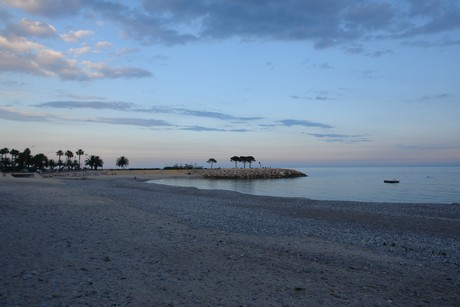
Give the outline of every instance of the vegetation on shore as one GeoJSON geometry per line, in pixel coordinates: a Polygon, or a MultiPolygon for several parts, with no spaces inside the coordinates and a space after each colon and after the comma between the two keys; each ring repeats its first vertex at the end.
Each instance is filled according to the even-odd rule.
{"type": "MultiPolygon", "coordinates": [[[[15,149],[9,150],[7,147],[0,149],[0,167],[2,171],[42,171],[47,170],[51,171],[60,170],[78,170],[82,168],[81,159],[83,155],[87,156],[83,164],[93,170],[97,170],[98,168],[102,168],[104,162],[98,155],[85,155],[85,152],[81,149],[76,149],[75,154],[69,150],[64,151],[59,149],[56,153],[58,160],[50,159],[44,154],[40,153],[33,155],[30,149],[28,148],[21,152],[15,149]],[[62,159],[65,155],[65,160],[62,159]],[[76,158],[78,155],[78,161],[76,158]]],[[[122,163],[120,167],[128,165],[128,161],[125,157],[126,160],[122,160],[122,163]]]]}
{"type": "MultiPolygon", "coordinates": [[[[69,150],[64,151],[60,150],[56,151],[57,161],[49,158],[43,153],[32,155],[31,150],[28,148],[21,152],[15,149],[4,148],[0,150],[0,169],[4,172],[24,172],[47,171],[51,172],[64,170],[69,171],[82,169],[82,162],[81,157],[85,155],[84,164],[85,168],[96,170],[103,167],[104,163],[100,156],[94,155],[88,155],[81,149],[76,150],[75,153],[69,150]]],[[[205,161],[211,165],[211,170],[206,170],[202,166],[198,167],[190,164],[169,166],[165,167],[164,170],[175,169],[200,170],[200,175],[209,178],[281,178],[307,176],[294,170],[280,169],[270,169],[260,167],[256,169],[252,169],[252,163],[257,160],[252,156],[231,156],[230,161],[235,163],[235,169],[213,169],[213,165],[218,161],[212,157],[205,161]],[[238,168],[238,163],[242,163],[244,168],[238,168]],[[250,166],[246,170],[246,164],[250,166]]],[[[125,169],[129,164],[129,160],[126,156],[121,156],[115,160],[116,166],[125,169]]]]}

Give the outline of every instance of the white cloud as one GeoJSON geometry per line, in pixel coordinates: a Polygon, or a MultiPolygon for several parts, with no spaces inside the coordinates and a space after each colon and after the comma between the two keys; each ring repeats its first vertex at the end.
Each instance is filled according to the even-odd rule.
{"type": "Polygon", "coordinates": [[[57,31],[53,26],[45,22],[40,21],[36,21],[24,18],[17,24],[12,24],[7,27],[5,33],[8,33],[8,36],[28,36],[45,37],[43,38],[56,36],[57,31]]]}
{"type": "Polygon", "coordinates": [[[91,47],[88,46],[84,46],[80,48],[73,48],[69,49],[69,53],[70,53],[74,54],[78,56],[86,53],[91,52],[91,47]]]}
{"type": "Polygon", "coordinates": [[[20,53],[29,52],[46,48],[41,44],[33,42],[21,37],[8,38],[1,36],[0,37],[0,46],[2,49],[7,50],[11,52],[18,52],[20,53]]]}
{"type": "Polygon", "coordinates": [[[103,48],[110,47],[113,45],[110,42],[106,41],[99,41],[101,42],[97,42],[96,45],[97,48],[103,48]]]}
{"type": "Polygon", "coordinates": [[[92,31],[86,30],[80,30],[76,31],[70,31],[70,32],[66,34],[62,34],[61,37],[64,41],[69,42],[74,42],[81,39],[92,35],[93,33],[92,31]]]}
{"type": "MultiPolygon", "coordinates": [[[[6,37],[0,35],[0,72],[5,71],[13,71],[48,77],[56,77],[65,80],[86,80],[108,78],[131,78],[148,77],[152,74],[145,69],[128,67],[110,67],[104,63],[92,63],[88,61],[84,61],[82,66],[75,60],[67,59],[65,54],[56,50],[50,49],[43,45],[29,40],[23,37],[6,37]]],[[[71,54],[82,55],[92,51],[89,46],[85,46],[75,49],[70,49],[71,54]]]]}
{"type": "Polygon", "coordinates": [[[80,8],[81,0],[1,0],[0,2],[4,4],[9,6],[18,8],[23,10],[29,13],[51,17],[54,16],[58,16],[71,15],[77,13],[80,8]]]}

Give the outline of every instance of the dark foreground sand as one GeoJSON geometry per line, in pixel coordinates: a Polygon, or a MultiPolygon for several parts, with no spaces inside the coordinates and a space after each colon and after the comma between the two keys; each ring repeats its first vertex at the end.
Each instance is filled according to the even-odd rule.
{"type": "Polygon", "coordinates": [[[447,205],[388,204],[314,201],[303,199],[250,196],[231,192],[202,190],[147,184],[138,179],[114,176],[82,180],[0,177],[0,306],[100,305],[169,306],[304,306],[339,305],[460,306],[460,205],[447,205]]]}

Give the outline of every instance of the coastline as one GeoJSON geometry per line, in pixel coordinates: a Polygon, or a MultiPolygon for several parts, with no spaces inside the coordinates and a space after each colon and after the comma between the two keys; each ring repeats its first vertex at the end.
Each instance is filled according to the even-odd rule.
{"type": "Polygon", "coordinates": [[[227,191],[211,191],[143,183],[159,176],[191,176],[184,173],[125,173],[88,176],[88,180],[65,180],[57,178],[24,178],[0,177],[1,243],[1,283],[0,304],[5,305],[128,304],[217,305],[303,305],[307,304],[348,305],[455,305],[460,299],[458,292],[460,284],[460,207],[452,205],[363,203],[256,196],[227,191]]]}
{"type": "Polygon", "coordinates": [[[92,178],[97,176],[112,177],[110,176],[125,177],[134,177],[146,180],[164,178],[191,177],[198,177],[216,179],[266,179],[287,178],[304,177],[308,175],[296,170],[281,168],[249,168],[245,169],[225,168],[223,169],[220,168],[216,169],[169,169],[165,170],[161,169],[140,169],[134,170],[128,169],[104,170],[92,171],[94,170],[74,171],[67,171],[41,174],[41,176],[47,178],[53,177],[66,178],[92,178]]]}

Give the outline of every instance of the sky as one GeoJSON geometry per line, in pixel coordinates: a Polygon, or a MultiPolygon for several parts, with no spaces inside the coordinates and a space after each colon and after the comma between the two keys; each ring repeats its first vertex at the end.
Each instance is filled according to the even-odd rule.
{"type": "Polygon", "coordinates": [[[262,167],[289,166],[347,166],[460,165],[460,1],[456,0],[284,0],[136,0],[124,1],[102,0],[0,0],[0,147],[21,150],[29,147],[33,154],[42,153],[57,161],[56,151],[84,149],[86,155],[98,155],[103,159],[105,168],[115,167],[116,157],[128,157],[130,167],[162,167],[168,165],[189,163],[209,167],[206,162],[210,157],[219,161],[213,167],[231,167],[230,156],[252,155],[262,167]]]}

